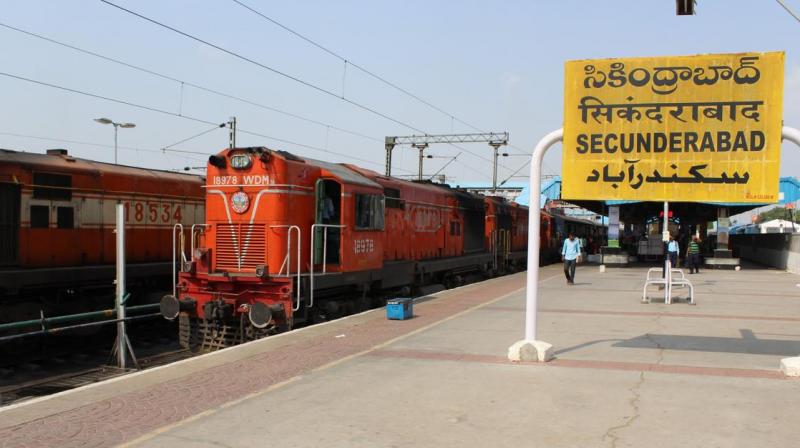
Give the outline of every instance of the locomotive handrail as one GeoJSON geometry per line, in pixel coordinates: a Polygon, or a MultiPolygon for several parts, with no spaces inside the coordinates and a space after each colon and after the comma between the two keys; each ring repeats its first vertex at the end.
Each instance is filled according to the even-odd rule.
{"type": "Polygon", "coordinates": [[[498,268],[497,261],[497,240],[498,238],[497,229],[493,229],[491,233],[490,244],[491,242],[492,256],[492,262],[495,272],[498,268]]]}
{"type": "Polygon", "coordinates": [[[210,227],[213,225],[211,224],[193,224],[191,227],[191,233],[190,250],[191,248],[190,257],[194,259],[195,249],[195,228],[198,227],[202,227],[204,230],[206,227],[210,227]]]}
{"type": "Polygon", "coordinates": [[[296,302],[293,306],[293,311],[298,311],[300,307],[301,297],[301,247],[302,235],[300,227],[296,225],[271,225],[270,228],[288,228],[287,249],[287,253],[278,275],[283,271],[283,265],[287,265],[287,277],[291,277],[291,258],[290,260],[291,251],[292,231],[296,229],[297,235],[297,271],[296,302]]]}
{"type": "MultiPolygon", "coordinates": [[[[315,243],[315,232],[316,228],[335,228],[342,229],[346,227],[345,225],[323,224],[312,224],[311,229],[310,258],[309,275],[310,281],[309,304],[306,306],[309,308],[313,307],[314,299],[314,265],[315,243]]],[[[325,267],[327,248],[327,230],[322,231],[325,236],[323,239],[323,273],[325,273],[325,267]]]]}
{"type": "Polygon", "coordinates": [[[173,297],[177,297],[177,280],[176,257],[177,244],[176,239],[176,231],[180,229],[181,241],[181,253],[182,261],[185,261],[185,253],[184,246],[185,242],[183,237],[184,235],[184,229],[182,224],[177,223],[173,226],[172,233],[173,244],[172,247],[172,256],[173,286],[173,297]]]}

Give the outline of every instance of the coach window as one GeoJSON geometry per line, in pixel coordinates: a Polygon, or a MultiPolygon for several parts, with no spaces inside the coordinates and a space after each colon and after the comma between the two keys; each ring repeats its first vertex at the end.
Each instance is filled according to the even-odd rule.
{"type": "Polygon", "coordinates": [[[49,228],[49,206],[35,205],[30,206],[30,228],[49,228]]]}
{"type": "Polygon", "coordinates": [[[384,200],[382,195],[366,194],[355,194],[355,226],[357,230],[382,230],[384,227],[384,200]]]}
{"type": "Polygon", "coordinates": [[[71,176],[65,175],[46,173],[41,173],[33,172],[33,198],[38,199],[61,200],[71,200],[71,194],[72,180],[71,176]]]}
{"type": "Polygon", "coordinates": [[[62,229],[74,229],[74,209],[71,207],[57,207],[57,228],[62,229]]]}

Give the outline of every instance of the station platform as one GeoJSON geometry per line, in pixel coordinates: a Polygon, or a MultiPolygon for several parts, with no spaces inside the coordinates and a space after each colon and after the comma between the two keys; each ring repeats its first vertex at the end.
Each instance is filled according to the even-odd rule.
{"type": "Polygon", "coordinates": [[[539,338],[554,345],[556,359],[546,364],[508,362],[507,348],[523,336],[525,272],[439,293],[414,304],[414,319],[390,322],[379,309],[24,403],[0,410],[0,447],[49,447],[53,446],[224,447],[432,447],[539,446],[556,447],[795,446],[800,417],[796,411],[800,380],[783,377],[779,369],[780,358],[800,355],[800,277],[776,270],[708,271],[688,276],[695,286],[696,307],[683,302],[640,304],[646,268],[578,267],[575,286],[566,286],[560,264],[544,267],[540,275],[539,338]]]}

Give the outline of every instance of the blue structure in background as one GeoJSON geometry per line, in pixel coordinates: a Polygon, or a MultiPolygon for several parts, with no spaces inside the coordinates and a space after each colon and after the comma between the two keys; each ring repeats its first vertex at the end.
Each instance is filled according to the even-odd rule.
{"type": "Polygon", "coordinates": [[[787,203],[796,203],[800,198],[800,182],[797,178],[793,177],[784,177],[780,179],[779,189],[783,197],[778,204],[784,205],[787,203]]]}
{"type": "MultiPolygon", "coordinates": [[[[796,203],[800,198],[800,180],[794,177],[781,177],[779,183],[779,190],[782,194],[782,199],[776,204],[781,205],[788,203],[796,203]]],[[[560,175],[542,182],[541,191],[541,201],[542,207],[549,200],[556,200],[560,199],[561,189],[561,180],[560,175]]],[[[528,185],[526,182],[522,193],[517,200],[517,202],[524,205],[528,205],[530,194],[528,185]]],[[[708,204],[728,206],[740,206],[751,205],[755,207],[769,204],[726,203],[710,202],[708,204]]],[[[610,200],[605,202],[606,205],[617,205],[643,202],[634,200],[610,200]]],[[[515,183],[515,186],[522,183],[515,183]]]]}
{"type": "MultiPolygon", "coordinates": [[[[546,180],[542,183],[541,190],[540,204],[543,206],[549,201],[560,199],[561,191],[561,176],[556,176],[546,180]]],[[[507,183],[502,186],[522,186],[523,190],[521,194],[517,199],[516,202],[522,205],[529,205],[530,199],[530,190],[528,182],[516,182],[514,183],[507,183]]]]}

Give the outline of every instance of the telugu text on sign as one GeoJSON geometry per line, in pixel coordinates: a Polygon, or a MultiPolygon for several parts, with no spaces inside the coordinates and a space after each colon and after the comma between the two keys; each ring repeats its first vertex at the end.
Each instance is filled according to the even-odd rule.
{"type": "Polygon", "coordinates": [[[567,199],[608,199],[670,201],[777,202],[781,132],[784,53],[759,53],[570,61],[565,66],[565,109],[562,198],[567,199]]]}

